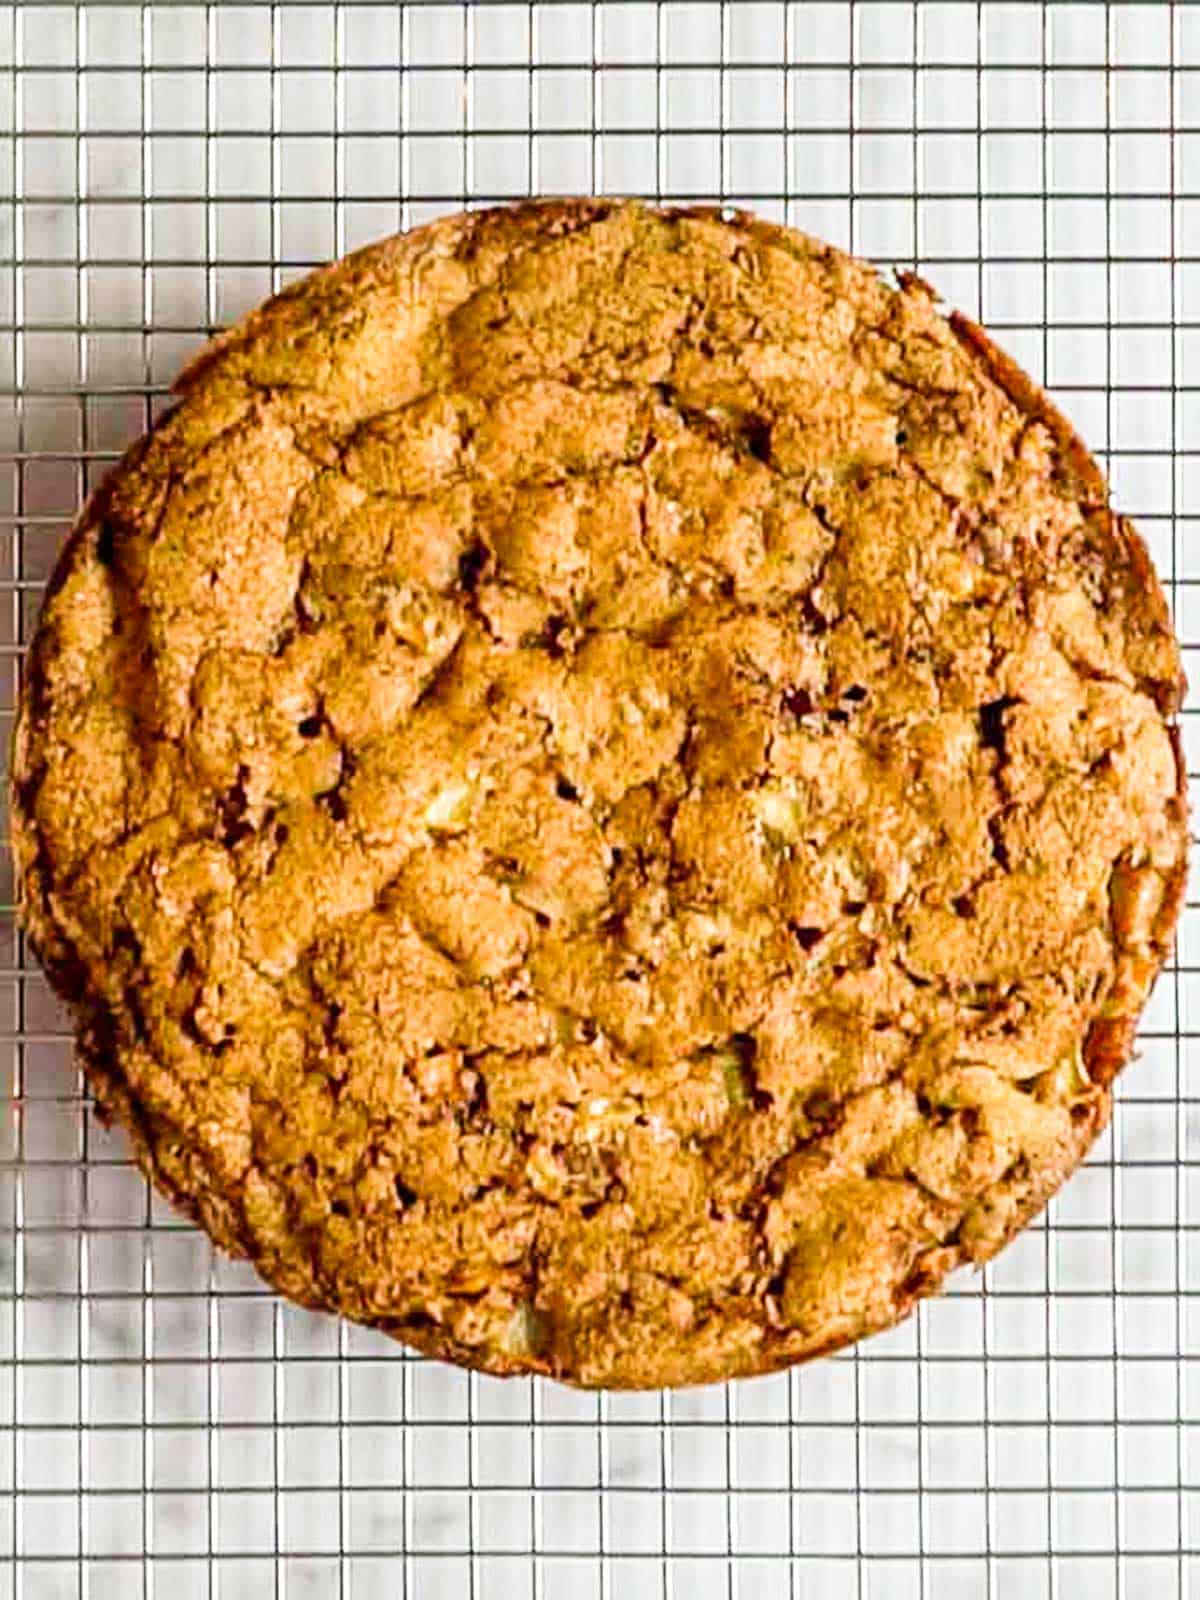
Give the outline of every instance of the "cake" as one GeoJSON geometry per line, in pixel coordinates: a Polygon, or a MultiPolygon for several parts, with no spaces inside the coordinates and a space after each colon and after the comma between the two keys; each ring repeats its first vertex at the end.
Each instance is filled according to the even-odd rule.
{"type": "Polygon", "coordinates": [[[683,1385],[782,1368],[887,1328],[961,1264],[984,1262],[1039,1211],[1098,1136],[1180,907],[1186,844],[1178,647],[1148,554],[1072,429],[1014,364],[911,274],[892,284],[841,251],[739,212],[584,200],[534,203],[441,219],[307,276],[213,342],[176,383],[177,403],[123,458],[85,508],[50,583],[25,670],[12,762],[13,832],[25,929],[76,1023],[79,1055],[100,1115],[121,1124],[157,1187],[286,1297],[383,1329],[416,1349],[491,1373],[543,1373],[587,1387],[683,1385]]]}

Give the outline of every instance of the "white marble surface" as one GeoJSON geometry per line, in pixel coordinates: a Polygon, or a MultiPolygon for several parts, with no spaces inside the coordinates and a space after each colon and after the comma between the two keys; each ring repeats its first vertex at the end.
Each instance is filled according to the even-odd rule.
{"type": "MultiPolygon", "coordinates": [[[[1111,1133],[1049,1214],[990,1269],[860,1352],[774,1379],[679,1396],[582,1397],[547,1385],[500,1384],[404,1357],[387,1341],[281,1305],[145,1193],[122,1148],[83,1114],[61,1015],[6,924],[0,927],[0,1047],[8,1089],[0,1141],[0,1597],[131,1596],[568,1597],[956,1600],[1008,1595],[1169,1600],[1200,1592],[1200,1100],[1195,1089],[1200,922],[1187,910],[1177,972],[1159,984],[1111,1133]]],[[[313,262],[470,198],[595,188],[737,198],[885,261],[912,262],[957,305],[984,316],[1110,458],[1117,497],[1139,520],[1165,575],[1199,680],[1198,531],[1200,248],[1200,8],[948,4],[863,4],[694,4],[329,6],[0,7],[0,123],[23,134],[0,142],[0,702],[8,724],[16,653],[80,493],[161,401],[162,386],[204,335],[313,262]]]]}

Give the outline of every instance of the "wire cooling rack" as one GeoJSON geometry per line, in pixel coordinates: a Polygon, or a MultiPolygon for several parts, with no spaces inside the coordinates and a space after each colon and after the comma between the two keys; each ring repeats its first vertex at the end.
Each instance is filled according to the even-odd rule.
{"type": "MultiPolygon", "coordinates": [[[[783,1600],[1200,1596],[1200,1094],[1187,1076],[1200,1059],[1200,926],[1191,900],[1175,964],[1158,985],[1109,1135],[1044,1218],[987,1270],[859,1351],[772,1379],[670,1396],[581,1396],[547,1384],[485,1380],[407,1356],[381,1338],[284,1306],[149,1195],[118,1142],[90,1120],[63,1019],[5,910],[0,936],[0,1044],[9,1097],[0,1134],[0,1596],[323,1597],[502,1600],[783,1600]]],[[[1200,161],[1200,7],[998,4],[23,5],[0,7],[0,650],[5,723],[41,586],[83,493],[162,406],[169,377],[209,333],[315,262],[462,204],[542,192],[610,191],[742,202],[889,264],[913,265],[1041,377],[1107,462],[1118,502],[1137,517],[1169,586],[1190,656],[1200,645],[1200,161]]],[[[1194,722],[1183,717],[1191,767],[1200,759],[1194,722]]]]}

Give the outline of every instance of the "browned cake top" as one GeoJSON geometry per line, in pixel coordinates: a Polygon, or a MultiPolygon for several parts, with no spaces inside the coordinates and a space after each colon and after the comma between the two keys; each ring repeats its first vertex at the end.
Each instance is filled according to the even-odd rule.
{"type": "Polygon", "coordinates": [[[891,1323],[959,1261],[985,1259],[1047,1198],[1099,1130],[1177,909],[1185,839],[1171,730],[1180,668],[1161,593],[1134,532],[1107,511],[1099,474],[1061,421],[969,324],[946,322],[915,279],[896,291],[844,254],[752,219],[584,201],[451,218],[309,277],[220,340],[181,380],[179,407],[127,456],[83,517],[47,600],[26,680],[16,752],[15,806],[26,921],[55,981],[76,1005],[85,1060],[100,1104],[127,1124],[157,1181],[282,1290],[488,1371],[546,1370],[585,1384],[675,1384],[777,1367],[891,1323]]]}

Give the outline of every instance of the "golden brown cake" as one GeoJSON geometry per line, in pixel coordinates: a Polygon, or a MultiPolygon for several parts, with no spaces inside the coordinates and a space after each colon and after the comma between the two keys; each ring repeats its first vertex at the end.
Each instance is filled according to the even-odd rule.
{"type": "Polygon", "coordinates": [[[579,200],[453,216],[311,275],[217,340],[178,381],[179,404],[122,461],[83,513],[52,581],[28,663],[14,753],[13,803],[25,926],[78,1024],[81,1057],[101,1112],[124,1124],[155,1183],[287,1296],[382,1328],[420,1349],[494,1373],[545,1372],[582,1385],[678,1385],[781,1368],[894,1323],[960,1263],[986,1260],[1045,1203],[1096,1137],[1178,912],[1184,871],[1183,773],[1173,730],[1181,667],[1159,582],[1086,451],[1038,391],[965,319],[943,316],[915,277],[894,288],[840,251],[742,214],[579,200]]]}

